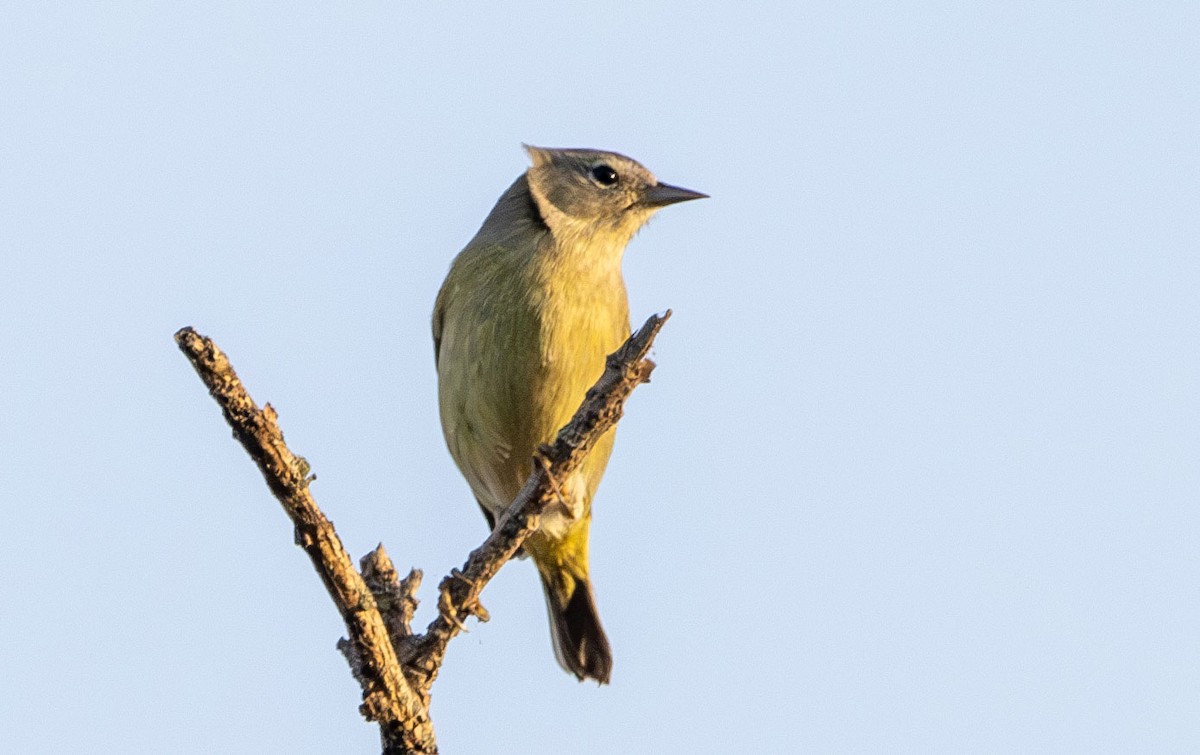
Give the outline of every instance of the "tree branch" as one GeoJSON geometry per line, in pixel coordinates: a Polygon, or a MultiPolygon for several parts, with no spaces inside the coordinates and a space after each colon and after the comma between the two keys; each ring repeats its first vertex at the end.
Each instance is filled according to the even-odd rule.
{"type": "Polygon", "coordinates": [[[400,742],[407,748],[396,752],[437,753],[434,733],[425,702],[401,672],[394,647],[374,597],[354,567],[333,526],[316,505],[309,491],[308,463],[287,448],[274,411],[269,404],[260,410],[246,391],[223,352],[210,340],[185,327],[174,335],[177,342],[221,408],[238,441],[257,464],[271,490],[295,525],[295,541],[309,556],[345,622],[349,636],[353,670],[363,687],[363,703],[360,709],[364,716],[379,723],[385,742],[400,742]]]}
{"type": "Polygon", "coordinates": [[[605,370],[569,424],[560,431],[553,444],[539,447],[531,476],[488,538],[469,555],[461,570],[455,570],[439,584],[438,614],[423,635],[413,635],[411,627],[422,572],[414,569],[401,581],[382,544],[362,559],[360,576],[332,526],[311,497],[308,463],[288,450],[270,404],[260,410],[245,390],[225,355],[211,340],[183,327],[174,337],[220,407],[235,436],[257,464],[271,490],[295,525],[296,541],[309,556],[344,620],[350,639],[338,642],[363,690],[362,715],[380,724],[384,753],[435,754],[438,749],[428,712],[430,693],[450,641],[464,628],[462,621],[472,615],[486,622],[488,616],[478,601],[482,590],[537,528],[545,509],[556,500],[557,482],[575,470],[600,437],[619,421],[625,401],[638,385],[648,381],[655,364],[645,357],[670,313],[653,316],[606,360],[605,370]]]}
{"type": "Polygon", "coordinates": [[[572,420],[560,431],[553,444],[539,448],[532,474],[484,543],[470,554],[461,570],[455,570],[440,583],[439,614],[417,641],[418,648],[408,667],[424,676],[418,687],[426,692],[436,677],[450,640],[463,629],[462,620],[472,614],[486,622],[487,616],[478,600],[482,590],[539,526],[541,516],[549,505],[557,500],[554,481],[564,479],[576,469],[600,437],[615,425],[622,415],[624,402],[639,384],[648,382],[655,365],[646,356],[655,338],[671,314],[669,310],[661,316],[654,315],[613,354],[607,358],[605,371],[588,393],[572,420]]]}

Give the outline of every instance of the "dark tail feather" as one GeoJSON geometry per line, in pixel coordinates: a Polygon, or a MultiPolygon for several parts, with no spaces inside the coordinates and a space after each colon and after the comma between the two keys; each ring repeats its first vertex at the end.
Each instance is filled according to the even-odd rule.
{"type": "Polygon", "coordinates": [[[562,592],[555,590],[543,580],[547,600],[556,657],[561,666],[581,680],[591,678],[602,684],[609,683],[613,663],[610,645],[601,626],[590,584],[587,580],[576,578],[569,597],[561,599],[562,592]]]}

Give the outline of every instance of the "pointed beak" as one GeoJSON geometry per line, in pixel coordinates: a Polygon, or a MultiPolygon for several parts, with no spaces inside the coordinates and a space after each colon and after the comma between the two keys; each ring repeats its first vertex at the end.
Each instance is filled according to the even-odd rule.
{"type": "Polygon", "coordinates": [[[645,206],[656,208],[680,202],[709,197],[708,195],[680,187],[660,183],[648,188],[641,202],[645,206]]]}

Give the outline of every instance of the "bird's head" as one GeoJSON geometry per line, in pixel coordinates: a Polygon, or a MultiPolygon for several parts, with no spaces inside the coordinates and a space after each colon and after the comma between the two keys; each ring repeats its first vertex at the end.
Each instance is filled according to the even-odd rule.
{"type": "Polygon", "coordinates": [[[705,194],[659,182],[652,173],[636,161],[621,154],[590,149],[553,149],[524,145],[533,163],[526,173],[530,191],[544,220],[558,241],[578,238],[601,239],[623,247],[656,211],[669,204],[706,197],[705,194]]]}

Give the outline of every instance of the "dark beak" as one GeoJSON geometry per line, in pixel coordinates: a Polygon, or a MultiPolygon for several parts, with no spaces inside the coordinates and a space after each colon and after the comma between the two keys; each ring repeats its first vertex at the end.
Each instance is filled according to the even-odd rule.
{"type": "Polygon", "coordinates": [[[641,203],[645,206],[656,208],[680,202],[709,197],[708,195],[680,187],[659,183],[647,189],[641,203]]]}

